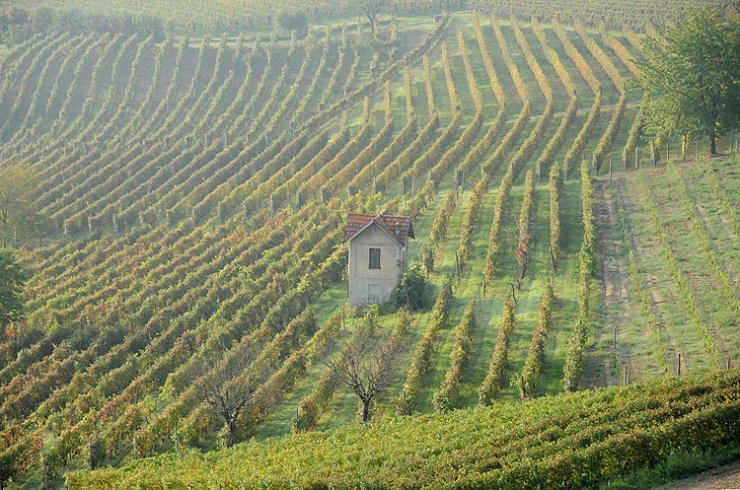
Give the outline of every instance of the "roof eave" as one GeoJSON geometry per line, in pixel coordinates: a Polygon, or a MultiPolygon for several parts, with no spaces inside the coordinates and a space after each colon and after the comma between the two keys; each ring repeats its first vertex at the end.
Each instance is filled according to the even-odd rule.
{"type": "Polygon", "coordinates": [[[344,242],[350,242],[359,235],[367,229],[372,225],[375,225],[390,237],[400,246],[405,246],[401,241],[399,241],[397,237],[393,236],[393,234],[389,233],[384,227],[379,225],[374,219],[366,225],[353,235],[344,242]]]}

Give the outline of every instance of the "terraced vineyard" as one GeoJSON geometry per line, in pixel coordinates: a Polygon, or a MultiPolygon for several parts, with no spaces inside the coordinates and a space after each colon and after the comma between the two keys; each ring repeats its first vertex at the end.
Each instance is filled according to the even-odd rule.
{"type": "Polygon", "coordinates": [[[403,18],[381,25],[380,41],[371,42],[356,26],[316,28],[306,38],[262,39],[251,36],[182,37],[147,34],[42,32],[14,46],[5,57],[0,82],[0,166],[18,163],[34,170],[41,184],[34,198],[48,219],[43,238],[20,247],[32,276],[26,291],[28,317],[0,342],[0,405],[5,455],[30,455],[33,477],[57,483],[65,471],[95,464],[117,465],[135,458],[191,447],[215,448],[223,437],[222,425],[201,397],[205,385],[248,386],[256,394],[235,421],[239,440],[287,434],[309,404],[317,414],[308,427],[329,430],[354,419],[358,400],[342,389],[328,365],[354,331],[345,304],[346,249],[340,247],[346,213],[387,210],[414,217],[417,240],[411,245],[411,259],[427,264],[438,301],[433,311],[414,313],[407,326],[401,313],[382,313],[377,322],[385,336],[401,336],[403,360],[390,388],[373,404],[373,418],[487,405],[679,373],[690,373],[719,368],[740,353],[737,158],[685,163],[660,156],[654,169],[649,146],[639,139],[641,94],[627,81],[637,73],[643,33],[528,18],[521,19],[464,13],[433,19],[403,18]]]}

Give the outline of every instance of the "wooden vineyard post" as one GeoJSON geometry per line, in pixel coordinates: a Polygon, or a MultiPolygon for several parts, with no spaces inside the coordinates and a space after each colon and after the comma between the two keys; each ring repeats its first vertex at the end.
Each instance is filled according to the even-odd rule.
{"type": "Polygon", "coordinates": [[[617,328],[615,327],[613,331],[613,349],[616,354],[617,351],[617,328]]]}
{"type": "Polygon", "coordinates": [[[550,261],[550,265],[553,272],[557,272],[555,259],[554,256],[553,251],[551,246],[549,246],[548,249],[549,249],[550,261]]]}
{"type": "Polygon", "coordinates": [[[460,278],[459,271],[459,257],[457,251],[455,254],[455,276],[456,274],[458,285],[459,283],[460,278]]]}
{"type": "Polygon", "coordinates": [[[678,356],[678,366],[677,372],[679,377],[681,374],[681,354],[679,351],[678,356]]]}
{"type": "Polygon", "coordinates": [[[525,382],[524,376],[522,373],[520,376],[520,386],[522,387],[521,400],[525,400],[527,397],[526,387],[525,382]]]}
{"type": "Polygon", "coordinates": [[[666,139],[666,164],[667,166],[670,162],[670,140],[668,139],[666,139]]]}
{"type": "Polygon", "coordinates": [[[696,161],[699,162],[699,138],[697,137],[695,145],[695,147],[696,161]]]}
{"type": "Polygon", "coordinates": [[[639,142],[638,142],[635,147],[635,164],[634,168],[635,170],[639,170],[639,142]]]}

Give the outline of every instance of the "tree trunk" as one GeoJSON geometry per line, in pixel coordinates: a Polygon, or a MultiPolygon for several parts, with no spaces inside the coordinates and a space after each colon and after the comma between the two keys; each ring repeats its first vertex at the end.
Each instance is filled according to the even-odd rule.
{"type": "Polygon", "coordinates": [[[710,155],[715,157],[718,153],[717,152],[717,145],[716,136],[712,135],[710,138],[710,155]]]}
{"type": "Polygon", "coordinates": [[[371,34],[374,35],[375,33],[375,22],[377,15],[378,14],[369,13],[369,11],[366,15],[370,23],[371,30],[371,34]]]}
{"type": "Polygon", "coordinates": [[[362,422],[368,422],[370,418],[370,405],[372,398],[370,398],[366,400],[362,400],[363,405],[362,418],[362,422]]]}
{"type": "Polygon", "coordinates": [[[234,419],[228,421],[228,428],[229,432],[227,442],[227,447],[231,447],[235,444],[236,440],[236,429],[237,431],[236,422],[236,416],[234,419]]]}

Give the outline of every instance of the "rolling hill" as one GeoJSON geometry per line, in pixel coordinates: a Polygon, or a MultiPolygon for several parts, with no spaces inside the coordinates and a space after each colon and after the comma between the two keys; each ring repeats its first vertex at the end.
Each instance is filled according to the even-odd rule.
{"type": "MultiPolygon", "coordinates": [[[[203,400],[202,386],[216,384],[253,387],[256,395],[238,418],[240,441],[290,434],[297,414],[310,403],[316,416],[310,428],[349,438],[358,399],[342,387],[326,363],[342,355],[363,314],[345,308],[346,251],[341,242],[346,214],[384,209],[414,217],[411,261],[434,257],[428,278],[440,298],[450,282],[452,295],[444,303],[446,322],[436,312],[380,312],[376,320],[383,337],[402,336],[401,360],[391,387],[373,403],[373,418],[392,425],[454,422],[486,411],[395,419],[396,416],[491,405],[494,419],[511,407],[535,415],[553,394],[725,369],[740,353],[738,162],[731,139],[720,141],[723,158],[681,155],[676,140],[654,151],[641,136],[640,92],[632,82],[647,35],[661,41],[651,24],[638,33],[638,19],[669,20],[673,4],[679,12],[687,2],[666,1],[658,13],[633,1],[604,2],[552,19],[536,1],[514,11],[485,1],[480,13],[410,16],[413,4],[382,23],[375,38],[356,20],[325,20],[318,6],[307,37],[270,34],[206,19],[189,34],[190,11],[202,17],[203,1],[174,12],[168,1],[153,11],[178,27],[164,30],[31,29],[4,53],[0,80],[0,166],[19,164],[34,170],[40,184],[33,199],[47,218],[39,237],[18,245],[30,273],[26,320],[10,328],[0,345],[0,420],[9,443],[5,454],[31,454],[32,478],[58,484],[65,472],[95,463],[116,466],[185,448],[216,449],[223,424],[203,400]]],[[[588,392],[564,396],[564,408],[618,391],[588,392]]],[[[229,18],[236,3],[218,2],[211,12],[217,19],[229,18]]],[[[82,10],[126,3],[73,2],[82,10]]]]}

